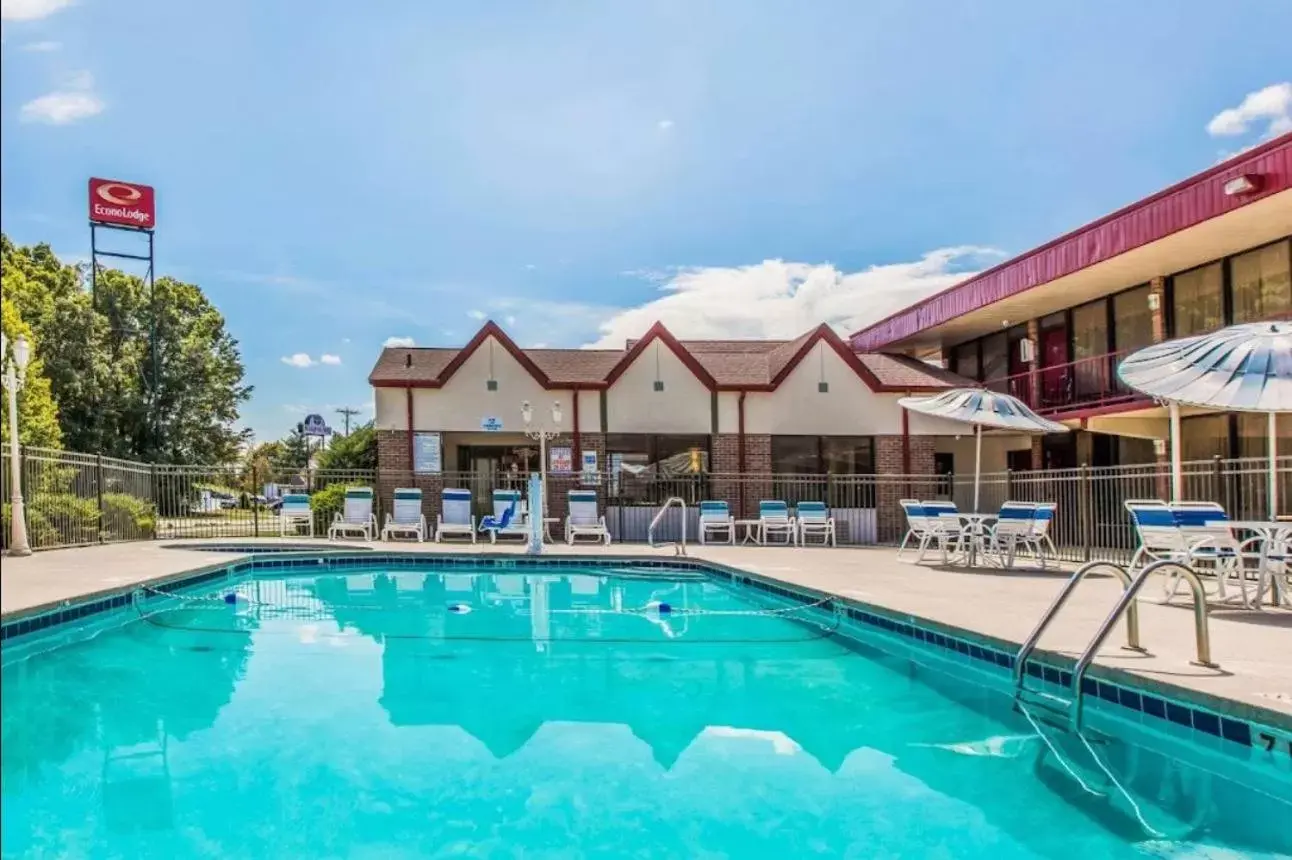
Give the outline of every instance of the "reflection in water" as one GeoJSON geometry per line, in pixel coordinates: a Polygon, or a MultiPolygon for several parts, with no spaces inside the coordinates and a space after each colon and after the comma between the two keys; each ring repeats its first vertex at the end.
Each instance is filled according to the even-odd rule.
{"type": "Polygon", "coordinates": [[[563,856],[876,856],[1137,856],[1146,835],[1099,767],[1113,771],[1168,843],[1229,839],[1254,852],[1286,844],[1286,835],[1268,823],[1235,829],[1233,821],[1278,821],[1287,805],[1145,749],[1111,741],[1098,745],[1099,762],[1062,732],[1043,744],[1003,697],[924,667],[831,637],[810,612],[787,618],[751,613],[753,597],[701,578],[603,577],[577,571],[538,574],[398,573],[245,581],[236,607],[191,606],[4,669],[4,850],[7,855],[50,849],[131,856],[439,856],[516,856],[569,849],[563,856]],[[1082,791],[1070,769],[1101,793],[1082,791]]]}

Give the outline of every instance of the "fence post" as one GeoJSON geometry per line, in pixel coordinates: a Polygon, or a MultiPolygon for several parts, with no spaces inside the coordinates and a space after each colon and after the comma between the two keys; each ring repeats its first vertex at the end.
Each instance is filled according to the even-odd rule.
{"type": "Polygon", "coordinates": [[[1003,501],[1009,501],[1015,498],[1013,490],[1014,472],[1012,468],[1007,467],[1006,471],[1005,488],[1005,496],[1003,501]]]}
{"type": "Polygon", "coordinates": [[[1223,475],[1222,459],[1220,455],[1213,455],[1213,487],[1212,500],[1222,505],[1227,511],[1234,510],[1233,506],[1229,505],[1223,475]]]}
{"type": "Polygon", "coordinates": [[[150,489],[154,511],[153,528],[152,540],[157,540],[159,531],[160,520],[162,515],[157,480],[156,467],[156,463],[149,463],[150,489]]]}
{"type": "Polygon", "coordinates": [[[1078,489],[1079,507],[1078,513],[1083,552],[1083,561],[1090,561],[1092,556],[1093,530],[1093,518],[1092,489],[1088,464],[1082,463],[1079,470],[1079,485],[1078,489]]]}
{"type": "Polygon", "coordinates": [[[261,507],[256,490],[259,486],[258,477],[258,471],[254,462],[251,469],[251,501],[253,512],[253,535],[258,538],[260,536],[259,527],[259,512],[261,507]]]}
{"type": "Polygon", "coordinates": [[[104,541],[105,513],[103,497],[103,459],[101,454],[95,454],[95,477],[98,517],[97,540],[101,545],[104,541]]]}

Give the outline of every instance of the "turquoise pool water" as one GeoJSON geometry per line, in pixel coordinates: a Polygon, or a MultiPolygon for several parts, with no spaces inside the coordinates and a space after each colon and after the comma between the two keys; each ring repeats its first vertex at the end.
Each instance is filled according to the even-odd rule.
{"type": "Polygon", "coordinates": [[[979,858],[1264,857],[1292,851],[1292,805],[1277,778],[1250,780],[1219,751],[1181,756],[1173,748],[1091,734],[1092,746],[1013,712],[1009,696],[970,673],[835,635],[836,618],[824,609],[766,613],[784,607],[762,593],[691,574],[560,570],[548,574],[387,571],[258,578],[208,591],[206,599],[169,603],[95,637],[6,662],[3,672],[2,848],[4,857],[370,857],[683,858],[916,857],[979,858]]]}

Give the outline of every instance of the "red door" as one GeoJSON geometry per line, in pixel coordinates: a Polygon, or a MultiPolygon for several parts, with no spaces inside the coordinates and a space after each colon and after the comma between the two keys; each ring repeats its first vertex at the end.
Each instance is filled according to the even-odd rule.
{"type": "Polygon", "coordinates": [[[1056,327],[1041,332],[1042,397],[1043,403],[1047,405],[1058,405],[1066,402],[1066,391],[1070,368],[1068,364],[1068,340],[1066,327],[1056,327]]]}

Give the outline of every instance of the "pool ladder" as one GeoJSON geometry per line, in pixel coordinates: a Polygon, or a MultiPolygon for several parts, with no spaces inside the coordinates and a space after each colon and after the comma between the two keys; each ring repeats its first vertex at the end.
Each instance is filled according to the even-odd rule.
{"type": "Polygon", "coordinates": [[[648,544],[652,547],[674,546],[675,556],[687,556],[686,547],[686,502],[680,497],[675,496],[669,498],[660,508],[652,520],[648,528],[648,544]],[[679,541],[656,543],[654,535],[656,530],[669,508],[676,503],[680,508],[682,513],[680,539],[679,541]]]}
{"type": "Polygon", "coordinates": [[[1030,705],[1049,722],[1077,731],[1081,729],[1083,701],[1082,680],[1092,661],[1122,616],[1126,615],[1127,633],[1126,650],[1148,653],[1140,644],[1136,596],[1152,573],[1169,568],[1174,569],[1188,583],[1193,594],[1197,659],[1193,664],[1210,668],[1219,668],[1211,660],[1207,609],[1204,590],[1196,573],[1185,564],[1170,560],[1161,560],[1148,565],[1133,578],[1125,567],[1106,561],[1089,562],[1078,569],[1053,601],[1016,655],[1014,665],[1015,705],[1030,705]],[[1042,635],[1080,582],[1091,572],[1100,568],[1110,568],[1124,584],[1123,593],[1077,661],[1071,673],[1070,700],[1050,692],[1026,688],[1026,664],[1042,635]]]}

